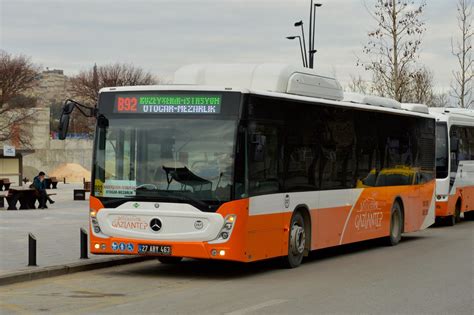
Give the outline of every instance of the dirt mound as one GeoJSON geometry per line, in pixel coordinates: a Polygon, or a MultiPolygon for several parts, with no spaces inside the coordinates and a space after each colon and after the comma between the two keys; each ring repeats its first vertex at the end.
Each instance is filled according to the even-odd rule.
{"type": "Polygon", "coordinates": [[[23,168],[23,176],[30,180],[28,181],[33,181],[34,177],[38,175],[39,171],[39,170],[32,166],[28,166],[24,165],[23,168]]]}
{"type": "Polygon", "coordinates": [[[91,172],[86,169],[82,166],[78,164],[74,163],[66,163],[62,164],[48,174],[46,174],[50,177],[55,177],[61,181],[65,178],[67,183],[82,183],[84,178],[87,182],[91,180],[91,172]]]}

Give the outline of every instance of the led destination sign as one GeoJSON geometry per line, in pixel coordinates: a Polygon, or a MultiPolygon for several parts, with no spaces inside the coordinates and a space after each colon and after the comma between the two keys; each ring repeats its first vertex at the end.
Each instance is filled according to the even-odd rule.
{"type": "Polygon", "coordinates": [[[221,105],[222,97],[219,95],[149,95],[133,96],[127,95],[125,96],[117,95],[115,99],[114,109],[114,113],[120,113],[155,114],[219,114],[221,110],[221,105]]]}

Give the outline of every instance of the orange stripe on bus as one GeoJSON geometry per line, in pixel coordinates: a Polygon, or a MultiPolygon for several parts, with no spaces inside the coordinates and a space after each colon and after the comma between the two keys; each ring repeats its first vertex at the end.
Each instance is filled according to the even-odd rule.
{"type": "Polygon", "coordinates": [[[93,196],[90,196],[90,203],[89,201],[90,206],[90,210],[92,211],[96,211],[96,212],[103,208],[105,208],[104,207],[101,201],[97,198],[93,196]]]}
{"type": "MultiPolygon", "coordinates": [[[[338,207],[310,209],[310,213],[312,226],[311,249],[317,249],[355,242],[389,235],[391,209],[394,201],[397,197],[402,199],[405,210],[405,232],[419,230],[426,217],[432,202],[435,186],[433,181],[423,185],[409,186],[365,188],[354,205],[342,205],[338,207]]],[[[224,258],[218,255],[212,258],[240,261],[252,261],[287,255],[288,251],[288,240],[292,211],[276,209],[274,213],[249,216],[249,198],[225,203],[216,211],[224,217],[233,214],[237,216],[232,234],[227,242],[220,244],[209,244],[209,242],[191,242],[134,240],[114,238],[103,239],[97,238],[91,232],[91,243],[106,244],[106,250],[91,249],[91,253],[114,254],[124,254],[112,251],[111,242],[132,242],[135,246],[135,252],[138,243],[169,245],[173,246],[173,255],[198,258],[211,258],[210,253],[212,249],[226,251],[224,258]]],[[[104,207],[97,198],[90,197],[90,209],[97,210],[104,207]]]]}

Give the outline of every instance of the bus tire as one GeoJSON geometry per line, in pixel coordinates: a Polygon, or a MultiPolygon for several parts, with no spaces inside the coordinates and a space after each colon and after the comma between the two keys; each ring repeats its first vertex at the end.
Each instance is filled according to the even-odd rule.
{"type": "Polygon", "coordinates": [[[398,244],[401,240],[404,222],[402,212],[402,207],[399,201],[397,201],[399,200],[395,201],[392,207],[391,213],[390,226],[390,233],[388,237],[386,239],[386,245],[390,246],[394,246],[398,244]]]}
{"type": "Polygon", "coordinates": [[[445,217],[445,221],[444,222],[446,226],[454,226],[456,223],[455,215],[452,215],[445,217]]]}
{"type": "Polygon", "coordinates": [[[461,199],[459,199],[456,204],[455,213],[455,222],[458,223],[461,221],[461,207],[462,203],[461,199]]]}
{"type": "Polygon", "coordinates": [[[458,200],[455,207],[455,211],[453,215],[446,217],[446,221],[445,222],[447,226],[453,226],[460,221],[461,205],[461,200],[458,200]]]}
{"type": "Polygon", "coordinates": [[[166,256],[162,256],[157,258],[160,263],[165,264],[176,264],[182,261],[183,257],[166,256]]]}
{"type": "Polygon", "coordinates": [[[303,215],[298,211],[293,214],[290,223],[288,242],[288,255],[283,258],[284,265],[288,268],[293,268],[298,267],[302,263],[303,257],[305,253],[306,244],[307,240],[306,241],[305,223],[303,215]]]}

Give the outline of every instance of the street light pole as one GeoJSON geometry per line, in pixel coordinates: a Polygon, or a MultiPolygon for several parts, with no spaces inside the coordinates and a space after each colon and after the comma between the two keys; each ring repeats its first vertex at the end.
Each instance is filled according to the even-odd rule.
{"type": "MultiPolygon", "coordinates": [[[[314,48],[315,40],[315,33],[316,15],[316,9],[317,7],[321,7],[323,5],[320,3],[315,3],[314,6],[312,24],[313,31],[312,29],[312,36],[313,36],[311,41],[312,45],[310,48],[310,50],[316,52],[314,48]]],[[[314,68],[314,52],[310,57],[310,68],[314,68]]],[[[311,28],[311,25],[310,26],[311,28]]]]}
{"type": "MultiPolygon", "coordinates": [[[[316,50],[310,50],[309,54],[310,62],[314,62],[313,61],[314,57],[314,54],[318,51],[316,50]]],[[[311,68],[315,65],[313,63],[312,63],[310,68],[311,68]]]]}
{"type": "Polygon", "coordinates": [[[295,27],[299,27],[300,25],[301,29],[303,42],[304,53],[305,67],[308,67],[308,58],[306,50],[305,36],[304,33],[303,21],[299,21],[294,24],[295,27]]]}
{"type": "Polygon", "coordinates": [[[287,39],[292,40],[296,38],[298,38],[300,47],[301,55],[302,59],[303,67],[305,67],[305,61],[303,52],[303,48],[301,38],[301,36],[290,36],[286,37],[287,39]]]}
{"type": "Polygon", "coordinates": [[[313,0],[311,0],[310,3],[310,7],[309,26],[309,67],[312,68],[313,68],[313,61],[311,57],[311,50],[315,49],[314,48],[313,37],[313,33],[312,33],[314,28],[313,27],[313,0]]]}

